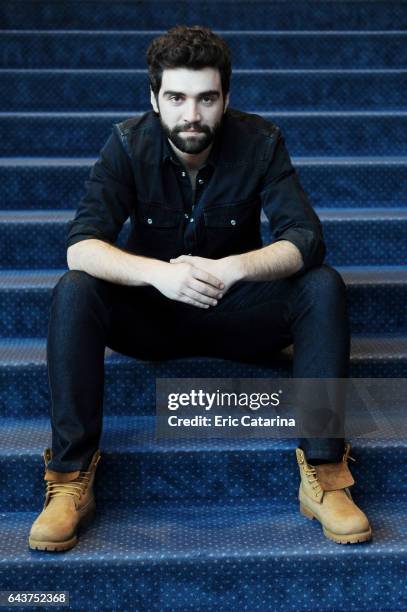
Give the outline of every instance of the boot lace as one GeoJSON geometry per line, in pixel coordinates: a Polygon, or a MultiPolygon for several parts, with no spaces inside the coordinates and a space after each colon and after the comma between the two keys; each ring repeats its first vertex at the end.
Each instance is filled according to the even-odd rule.
{"type": "Polygon", "coordinates": [[[81,471],[78,477],[71,481],[64,483],[59,482],[55,481],[47,481],[47,494],[49,494],[51,498],[63,495],[69,495],[80,498],[84,494],[89,483],[91,472],[89,471],[81,471]]]}
{"type": "Polygon", "coordinates": [[[311,486],[314,491],[316,497],[322,490],[322,488],[320,484],[316,475],[316,468],[308,465],[309,466],[304,466],[304,470],[307,476],[308,480],[308,481],[311,485],[311,486]]]}

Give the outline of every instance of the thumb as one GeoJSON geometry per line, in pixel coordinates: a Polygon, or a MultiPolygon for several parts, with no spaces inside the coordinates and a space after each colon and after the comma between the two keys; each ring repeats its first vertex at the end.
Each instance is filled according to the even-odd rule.
{"type": "Polygon", "coordinates": [[[186,261],[187,257],[187,256],[182,255],[178,257],[170,259],[170,263],[182,263],[186,261]]]}

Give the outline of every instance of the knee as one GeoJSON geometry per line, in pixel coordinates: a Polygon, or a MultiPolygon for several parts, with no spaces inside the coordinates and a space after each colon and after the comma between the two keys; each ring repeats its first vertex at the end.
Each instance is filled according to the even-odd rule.
{"type": "Polygon", "coordinates": [[[309,269],[303,276],[304,286],[307,293],[311,296],[326,303],[333,300],[333,301],[338,302],[346,299],[346,286],[339,272],[328,265],[323,264],[309,269]]]}
{"type": "Polygon", "coordinates": [[[53,290],[52,299],[53,302],[63,303],[71,307],[76,303],[84,303],[89,295],[97,288],[101,281],[85,272],[77,270],[69,270],[64,273],[58,281],[53,290]]]}

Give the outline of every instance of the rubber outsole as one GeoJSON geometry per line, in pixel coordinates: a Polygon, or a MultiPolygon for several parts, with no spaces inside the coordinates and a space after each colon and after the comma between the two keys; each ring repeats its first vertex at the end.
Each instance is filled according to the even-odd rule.
{"type": "Polygon", "coordinates": [[[93,508],[79,520],[74,536],[67,540],[59,542],[36,540],[30,536],[28,541],[30,549],[35,550],[51,552],[62,552],[71,549],[77,544],[79,532],[86,528],[95,518],[96,510],[97,509],[93,508]]]}
{"type": "MultiPolygon", "coordinates": [[[[351,534],[337,534],[329,530],[323,526],[323,532],[326,537],[331,540],[337,543],[342,544],[348,544],[359,543],[367,541],[372,538],[372,531],[370,527],[367,531],[359,533],[351,534]]],[[[321,522],[315,514],[301,503],[300,504],[300,512],[307,518],[311,520],[315,518],[317,521],[321,522]]]]}

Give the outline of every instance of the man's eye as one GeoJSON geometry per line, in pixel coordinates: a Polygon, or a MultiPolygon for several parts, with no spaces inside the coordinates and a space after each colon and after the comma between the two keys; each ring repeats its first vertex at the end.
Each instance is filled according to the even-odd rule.
{"type": "MultiPolygon", "coordinates": [[[[205,96],[200,99],[207,105],[210,105],[214,103],[214,98],[212,97],[205,96]]],[[[181,96],[173,95],[169,97],[169,101],[170,100],[176,103],[183,100],[181,96]]]]}

